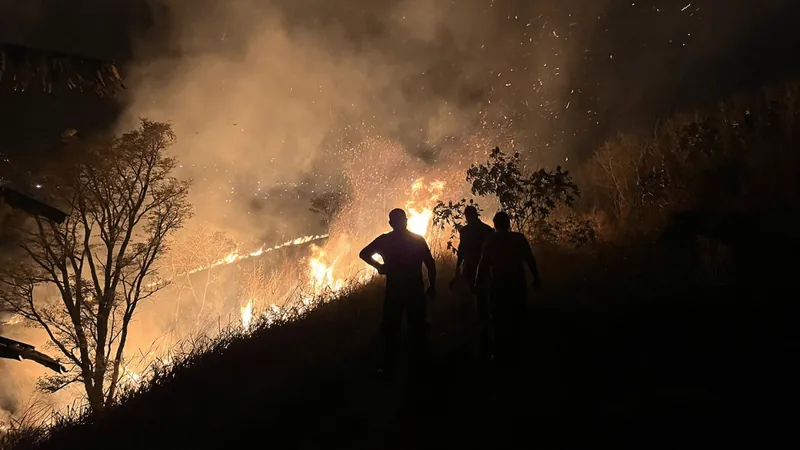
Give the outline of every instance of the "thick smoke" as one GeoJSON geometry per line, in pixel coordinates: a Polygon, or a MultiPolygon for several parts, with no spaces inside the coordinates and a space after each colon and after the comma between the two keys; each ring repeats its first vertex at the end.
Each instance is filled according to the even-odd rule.
{"type": "MultiPolygon", "coordinates": [[[[167,3],[161,15],[164,33],[151,33],[139,46],[141,62],[132,66],[130,109],[121,126],[128,127],[136,116],[173,121],[180,141],[176,148],[187,175],[195,178],[199,217],[236,227],[247,225],[246,234],[269,235],[269,229],[282,236],[314,231],[307,214],[309,194],[341,184],[341,171],[350,148],[374,136],[397,142],[408,155],[434,165],[443,152],[453,151],[465,136],[519,122],[516,129],[534,129],[530,136],[550,136],[549,123],[566,102],[570,43],[557,37],[568,30],[569,15],[553,19],[531,12],[531,6],[517,6],[524,17],[508,19],[507,7],[486,2],[449,3],[432,0],[381,1],[229,2],[173,1],[167,3]],[[529,104],[528,112],[509,104],[510,91],[533,93],[515,101],[529,104]],[[513,42],[503,53],[495,48],[513,42]]],[[[360,157],[379,158],[380,148],[360,157]]]]}
{"type": "Polygon", "coordinates": [[[392,140],[410,156],[432,165],[442,164],[443,155],[466,151],[468,137],[479,135],[488,146],[505,142],[497,136],[513,137],[514,146],[538,164],[554,165],[573,155],[582,156],[607,135],[651,126],[654,117],[699,102],[713,101],[734,77],[727,66],[725,72],[696,74],[693,68],[707,68],[709,61],[722,61],[737,45],[737,37],[747,35],[782,11],[783,1],[755,10],[741,2],[710,3],[681,1],[650,2],[481,0],[445,2],[433,0],[328,0],[219,1],[162,0],[157,9],[155,26],[139,39],[131,72],[130,106],[122,127],[127,128],[136,115],[174,122],[180,141],[176,150],[189,176],[195,177],[199,217],[241,227],[243,234],[275,239],[315,231],[307,210],[309,195],[341,183],[342,159],[353,156],[345,150],[373,136],[392,140]]]}
{"type": "MultiPolygon", "coordinates": [[[[775,61],[750,58],[777,43],[752,38],[777,16],[798,17],[782,9],[789,1],[753,2],[742,0],[719,2],[666,0],[658,2],[591,0],[532,1],[518,0],[151,0],[152,27],[135,36],[134,56],[127,66],[129,89],[123,99],[126,108],[117,125],[121,132],[133,127],[137,117],[173,122],[179,140],[173,151],[183,164],[181,176],[193,177],[197,219],[233,234],[237,240],[277,243],[289,237],[323,231],[308,210],[310,196],[321,191],[346,188],[357,190],[358,198],[374,199],[391,176],[399,180],[426,172],[434,174],[474,161],[473,153],[498,145],[522,151],[533,163],[551,165],[589,153],[598,141],[616,132],[641,129],[669,110],[710,101],[745,84],[757,85],[775,61]]],[[[176,302],[153,303],[143,307],[130,348],[131,354],[164,331],[158,315],[176,302]]],[[[0,374],[1,409],[21,409],[34,380],[15,372],[14,378],[0,374]]],[[[51,26],[32,26],[38,14],[52,14],[31,3],[18,20],[20,39],[51,26]]],[[[72,24],[71,30],[84,37],[91,24],[72,24]]],[[[33,363],[10,362],[15,371],[28,370],[33,363]]],[[[385,211],[396,205],[388,203],[376,208],[385,211]]],[[[94,20],[108,28],[114,21],[94,20]]],[[[779,28],[794,29],[785,20],[779,28]]]]}
{"type": "MultiPolygon", "coordinates": [[[[73,399],[78,398],[79,391],[75,390],[74,386],[56,394],[49,395],[36,392],[36,383],[38,378],[54,373],[49,369],[45,368],[32,361],[25,360],[17,361],[6,359],[0,359],[0,427],[8,423],[10,418],[14,417],[17,421],[23,420],[26,424],[33,424],[44,419],[48,419],[53,409],[67,404],[73,399]]],[[[48,345],[47,334],[42,330],[15,325],[7,326],[1,324],[12,317],[0,312],[0,335],[5,337],[36,346],[37,350],[54,355],[58,354],[54,346],[48,345]]]]}

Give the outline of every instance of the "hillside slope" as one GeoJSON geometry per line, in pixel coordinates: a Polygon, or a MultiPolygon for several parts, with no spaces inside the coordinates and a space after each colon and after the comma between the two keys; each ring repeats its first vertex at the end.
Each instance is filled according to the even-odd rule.
{"type": "Polygon", "coordinates": [[[444,290],[431,309],[436,362],[427,383],[412,385],[402,379],[384,383],[373,378],[372,351],[376,342],[381,293],[377,284],[318,309],[303,320],[280,327],[257,330],[250,338],[234,340],[223,350],[210,353],[94,422],[60,429],[40,449],[113,449],[330,448],[518,448],[610,444],[640,448],[670,443],[704,443],[702,430],[717,449],[722,442],[741,444],[745,434],[772,448],[783,439],[779,422],[763,428],[761,419],[771,412],[791,411],[797,400],[797,310],[783,282],[740,279],[727,287],[676,281],[658,270],[660,260],[649,247],[585,256],[539,255],[547,287],[531,299],[525,368],[516,374],[496,374],[477,364],[472,354],[472,319],[461,316],[455,297],[444,290]],[[637,416],[657,416],[749,418],[747,428],[730,428],[721,436],[706,427],[689,431],[662,421],[667,433],[654,435],[630,421],[637,416]],[[595,429],[609,417],[626,420],[622,428],[595,429]],[[554,417],[565,425],[554,426],[554,417]]]}

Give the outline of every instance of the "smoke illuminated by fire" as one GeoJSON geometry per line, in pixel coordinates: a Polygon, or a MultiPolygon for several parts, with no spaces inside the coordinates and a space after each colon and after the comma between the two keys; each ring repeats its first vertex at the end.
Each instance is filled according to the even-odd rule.
{"type": "MultiPolygon", "coordinates": [[[[366,269],[363,263],[358,259],[357,254],[360,247],[351,245],[354,237],[344,231],[339,233],[332,233],[331,237],[324,248],[312,244],[311,250],[312,254],[308,261],[308,272],[310,295],[314,297],[339,293],[344,288],[354,282],[361,283],[369,281],[376,273],[366,269]]],[[[408,228],[411,232],[427,237],[433,213],[433,208],[437,201],[441,198],[445,185],[442,181],[425,182],[424,178],[419,178],[411,185],[409,198],[405,203],[405,207],[408,217],[408,228]]],[[[368,242],[363,239],[372,239],[368,236],[360,236],[361,247],[368,242]]],[[[373,255],[373,259],[380,260],[380,255],[373,255]]]]}
{"type": "Polygon", "coordinates": [[[190,274],[196,273],[205,270],[218,266],[226,264],[231,264],[239,262],[252,257],[259,257],[265,253],[270,252],[287,247],[300,245],[327,238],[328,234],[321,234],[323,235],[304,236],[289,240],[281,244],[266,248],[263,246],[255,251],[243,254],[239,254],[237,249],[234,251],[217,261],[207,266],[201,266],[189,271],[190,274]]]}
{"type": "MultiPolygon", "coordinates": [[[[536,150],[535,157],[559,163],[594,130],[616,131],[616,124],[631,128],[630,118],[648,117],[632,106],[616,116],[602,113],[659,92],[669,97],[673,83],[662,77],[686,54],[707,62],[704,53],[689,53],[692,48],[711,50],[716,46],[692,44],[709,35],[718,43],[739,42],[726,28],[699,21],[728,16],[710,13],[714,9],[732,9],[727,2],[685,3],[673,8],[645,6],[637,2],[555,2],[437,2],[432,0],[392,2],[309,2],[298,9],[295,2],[188,2],[171,0],[164,3],[170,33],[156,33],[139,48],[159,49],[154,58],[141,54],[130,65],[130,102],[119,127],[127,132],[127,121],[142,117],[173,122],[180,141],[172,150],[182,165],[178,178],[194,178],[196,215],[224,230],[270,242],[271,236],[320,233],[312,228],[295,229],[307,223],[307,199],[294,196],[296,190],[331,189],[341,182],[351,188],[355,196],[323,234],[302,236],[271,247],[227,245],[207,258],[194,258],[162,279],[152,279],[150,286],[173,283],[158,295],[159,306],[137,312],[135,331],[147,335],[127,346],[125,356],[141,354],[147,337],[170,335],[147,353],[146,361],[125,367],[124,385],[142,384],[149,362],[166,360],[172,347],[199,334],[211,338],[229,324],[249,333],[262,317],[267,325],[288,318],[288,301],[307,309],[377,275],[357,257],[359,249],[386,229],[386,213],[395,206],[407,210],[409,230],[436,242],[431,222],[436,199],[460,198],[465,169],[496,145],[508,152],[536,150]],[[257,284],[236,278],[251,267],[259,266],[257,284]],[[632,83],[630,67],[653,67],[651,76],[640,76],[632,83]],[[281,262],[277,249],[304,248],[281,262]],[[613,27],[612,17],[631,17],[627,26],[613,27]],[[160,49],[179,49],[176,58],[164,58],[160,49]],[[665,55],[661,64],[653,64],[652,54],[665,55]],[[644,45],[630,46],[632,32],[644,45]],[[156,320],[174,316],[168,324],[156,320]],[[250,208],[257,199],[262,209],[250,208]]],[[[645,113],[663,108],[657,97],[647,99],[645,113]]],[[[23,319],[12,315],[1,325],[14,326],[23,319]]],[[[199,240],[185,247],[209,247],[199,240]]]]}
{"type": "MultiPolygon", "coordinates": [[[[210,264],[199,266],[184,273],[179,273],[177,276],[189,274],[190,275],[214,268],[219,266],[237,263],[252,257],[258,257],[273,251],[288,247],[301,245],[328,238],[328,234],[305,236],[292,239],[280,244],[270,247],[263,246],[252,252],[240,254],[238,250],[233,251],[216,261],[210,264]]],[[[172,280],[168,279],[149,283],[148,287],[155,286],[172,280]]]]}
{"type": "Polygon", "coordinates": [[[421,178],[414,182],[411,188],[412,194],[412,198],[405,204],[408,216],[408,226],[409,230],[424,237],[426,237],[433,213],[433,207],[440,198],[445,186],[444,182],[438,180],[425,185],[424,180],[421,178]]]}
{"type": "MultiPolygon", "coordinates": [[[[313,299],[323,298],[328,299],[336,296],[344,289],[359,283],[366,283],[375,276],[375,272],[367,268],[358,258],[357,254],[359,249],[368,242],[369,235],[354,236],[353,230],[340,229],[331,233],[326,243],[322,246],[314,244],[309,245],[311,254],[307,260],[307,289],[300,300],[307,306],[313,299]]],[[[441,197],[446,183],[442,181],[425,182],[424,178],[418,178],[411,186],[405,206],[408,216],[408,227],[411,232],[427,237],[433,213],[433,207],[441,197]]],[[[241,307],[241,326],[246,331],[250,329],[253,318],[253,300],[250,299],[245,307],[241,307]]],[[[280,308],[273,302],[263,315],[270,317],[280,314],[280,308]]],[[[379,254],[372,257],[380,261],[379,254]]],[[[347,216],[348,211],[342,213],[347,216]]],[[[310,238],[304,242],[311,242],[310,238]]]]}
{"type": "MultiPolygon", "coordinates": [[[[173,322],[152,325],[153,330],[171,330],[174,324],[185,325],[178,331],[152,342],[150,348],[141,344],[126,350],[126,355],[134,355],[123,362],[120,387],[124,389],[135,388],[148,382],[156,367],[172,363],[171,355],[181,355],[175,349],[197,337],[211,340],[230,325],[247,334],[258,326],[285,322],[343,294],[375,278],[377,272],[358,258],[359,250],[378,235],[388,230],[387,214],[393,207],[403,207],[407,213],[409,230],[430,240],[435,239],[431,227],[434,207],[437,201],[456,194],[445,189],[459,186],[457,179],[463,177],[460,170],[427,172],[424,166],[404,167],[402,173],[389,171],[379,179],[369,178],[375,174],[374,168],[351,169],[349,181],[356,192],[352,201],[344,207],[330,226],[328,233],[297,237],[273,246],[264,245],[253,250],[230,241],[199,238],[204,235],[214,236],[214,231],[187,230],[181,246],[172,246],[173,255],[164,259],[173,264],[161,267],[169,276],[151,281],[150,285],[163,284],[166,290],[158,294],[165,304],[175,305],[173,322]],[[172,258],[183,253],[188,255],[184,258],[172,258]],[[281,248],[288,252],[275,252],[281,248]]],[[[391,144],[374,140],[372,149],[391,154],[399,154],[391,144]]],[[[140,317],[158,315],[146,310],[140,317]]]]}

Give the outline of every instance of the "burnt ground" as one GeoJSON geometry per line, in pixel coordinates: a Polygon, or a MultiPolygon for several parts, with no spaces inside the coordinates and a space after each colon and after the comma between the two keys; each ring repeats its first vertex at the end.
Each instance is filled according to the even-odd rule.
{"type": "Polygon", "coordinates": [[[659,448],[788,447],[798,402],[798,354],[796,294],[786,274],[765,269],[779,265],[762,259],[759,277],[738,276],[720,285],[665,276],[650,251],[628,252],[618,250],[592,256],[539,256],[546,287],[531,299],[524,368],[514,374],[499,374],[479,364],[473,354],[472,318],[460,315],[455,295],[444,291],[432,308],[432,327],[435,349],[434,365],[426,384],[412,385],[401,378],[391,383],[374,378],[372,359],[380,307],[380,286],[375,286],[323,307],[301,321],[281,327],[256,331],[251,338],[233,342],[227,349],[177,371],[174,378],[135,397],[93,422],[57,431],[44,447],[56,449],[127,449],[320,448],[365,449],[396,448],[549,448],[602,447],[659,448]]]}

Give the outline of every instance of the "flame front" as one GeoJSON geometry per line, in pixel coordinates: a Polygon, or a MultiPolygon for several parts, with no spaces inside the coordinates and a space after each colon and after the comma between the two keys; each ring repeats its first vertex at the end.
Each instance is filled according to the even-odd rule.
{"type": "MultiPolygon", "coordinates": [[[[301,305],[299,311],[315,308],[318,299],[331,299],[350,286],[370,281],[377,273],[365,265],[358,257],[358,249],[380,231],[369,226],[364,229],[359,228],[357,214],[353,216],[355,226],[340,226],[329,234],[299,237],[271,247],[263,246],[250,252],[242,252],[236,249],[212,264],[197,267],[187,272],[191,274],[219,266],[237,263],[246,259],[258,257],[274,250],[295,245],[309,244],[311,254],[307,261],[305,285],[308,289],[300,296],[301,305]],[[311,242],[326,239],[324,246],[317,245],[311,242]]],[[[426,183],[421,177],[411,185],[404,204],[408,217],[408,227],[410,231],[424,237],[429,238],[430,225],[436,201],[440,198],[444,188],[444,182],[437,181],[426,183]]],[[[247,333],[252,329],[255,309],[260,305],[265,308],[259,314],[267,326],[291,319],[294,310],[274,303],[262,304],[270,299],[269,294],[257,291],[244,294],[247,303],[240,307],[240,320],[242,329],[247,333]]],[[[126,385],[137,386],[142,383],[145,377],[143,372],[136,372],[126,368],[123,378],[126,385]]],[[[382,263],[382,258],[376,254],[372,258],[382,263]]]]}
{"type": "Polygon", "coordinates": [[[408,208],[408,229],[414,233],[424,237],[427,235],[428,227],[432,217],[432,210],[419,210],[412,208],[408,208]]]}
{"type": "Polygon", "coordinates": [[[266,248],[263,246],[255,251],[244,254],[239,254],[238,250],[233,251],[221,259],[207,266],[200,266],[188,272],[191,274],[205,270],[213,267],[235,263],[251,257],[258,257],[265,253],[291,246],[296,246],[323,239],[328,238],[328,234],[324,234],[320,235],[314,235],[304,236],[289,240],[281,244],[266,248]]]}
{"type": "Polygon", "coordinates": [[[333,284],[333,272],[335,261],[329,262],[326,261],[326,252],[321,248],[315,245],[314,244],[311,248],[313,255],[309,260],[310,272],[310,278],[312,289],[316,292],[320,289],[334,285],[333,284]]]}
{"type": "Polygon", "coordinates": [[[334,273],[338,257],[331,258],[330,254],[324,249],[316,245],[312,244],[311,249],[312,255],[309,259],[309,280],[311,292],[315,297],[327,293],[338,293],[346,284],[344,280],[335,278],[334,273]]]}
{"type": "MultiPolygon", "coordinates": [[[[242,261],[251,257],[259,257],[265,253],[270,252],[287,247],[300,245],[328,238],[329,234],[322,234],[320,235],[312,235],[299,237],[271,247],[267,247],[263,246],[255,251],[243,254],[239,254],[238,250],[234,250],[227,255],[211,264],[197,267],[185,273],[177,274],[180,276],[187,274],[194,274],[200,272],[222,265],[228,265],[242,261]]],[[[160,284],[168,283],[171,279],[152,281],[146,285],[148,288],[156,286],[160,284]]]]}
{"type": "Polygon", "coordinates": [[[429,226],[433,215],[433,208],[440,197],[444,189],[445,183],[437,180],[426,185],[423,178],[419,178],[411,186],[412,196],[410,200],[406,202],[406,207],[408,215],[408,229],[412,232],[427,238],[429,226]]]}
{"type": "MultiPolygon", "coordinates": [[[[357,257],[357,250],[350,245],[350,237],[346,234],[342,233],[327,242],[325,248],[311,244],[312,254],[308,261],[308,282],[311,295],[315,297],[338,293],[352,281],[366,282],[375,276],[375,272],[370,270],[364,270],[363,264],[357,257]]],[[[410,199],[405,203],[408,219],[408,230],[423,237],[427,237],[435,203],[440,198],[445,186],[445,182],[437,181],[427,183],[420,177],[412,183],[410,199]]],[[[382,262],[382,258],[377,254],[372,257],[377,261],[382,262]]]]}
{"type": "Polygon", "coordinates": [[[251,299],[247,304],[247,305],[241,308],[241,319],[243,328],[245,331],[249,331],[252,320],[253,314],[253,303],[251,299]]]}

